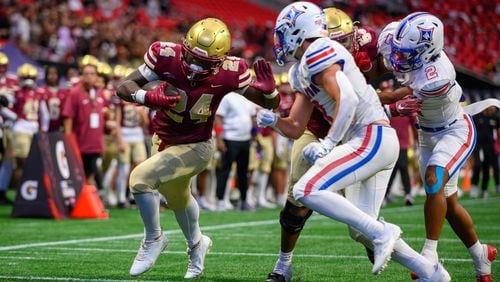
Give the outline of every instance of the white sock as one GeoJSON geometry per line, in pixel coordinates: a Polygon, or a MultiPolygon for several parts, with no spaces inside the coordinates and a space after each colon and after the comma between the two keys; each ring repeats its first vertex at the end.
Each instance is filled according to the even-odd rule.
{"type": "Polygon", "coordinates": [[[159,198],[152,191],[147,193],[141,193],[133,194],[136,204],[140,212],[141,218],[142,218],[145,230],[145,241],[152,241],[158,238],[162,234],[162,230],[160,225],[159,204],[159,198]]]}
{"type": "Polygon", "coordinates": [[[103,180],[103,187],[110,190],[112,189],[111,184],[114,175],[114,171],[117,165],[117,163],[116,159],[112,159],[108,168],[104,175],[103,180]]]}
{"type": "Polygon", "coordinates": [[[185,237],[187,243],[189,247],[193,247],[198,243],[202,236],[201,231],[199,225],[199,207],[196,201],[192,195],[191,200],[187,207],[181,210],[175,211],[174,213],[178,223],[185,237]]]}
{"type": "Polygon", "coordinates": [[[420,278],[427,278],[431,276],[434,272],[434,264],[418,253],[414,250],[404,241],[404,240],[400,239],[395,242],[394,251],[392,255],[393,259],[409,269],[416,272],[420,278]]]}
{"type": "Polygon", "coordinates": [[[257,180],[256,178],[257,183],[257,187],[256,191],[257,195],[257,202],[260,203],[267,202],[266,195],[266,190],[268,182],[269,176],[269,174],[261,171],[259,171],[258,176],[257,180]]]}
{"type": "Polygon", "coordinates": [[[292,262],[293,251],[289,252],[286,252],[280,251],[279,259],[278,260],[273,271],[274,272],[282,274],[285,272],[285,269],[289,268],[292,262]]]}
{"type": "Polygon", "coordinates": [[[481,262],[482,256],[483,258],[484,251],[483,247],[479,240],[475,243],[475,244],[468,248],[470,254],[474,262],[474,263],[479,262],[481,262]]]}
{"type": "Polygon", "coordinates": [[[118,198],[118,202],[121,203],[125,203],[126,201],[126,193],[128,185],[128,176],[130,169],[130,164],[120,164],[118,167],[118,171],[116,181],[116,185],[118,198]]]}
{"type": "Polygon", "coordinates": [[[285,192],[281,194],[278,194],[276,200],[278,206],[283,207],[285,206],[287,200],[288,194],[289,193],[285,192]]]}
{"type": "Polygon", "coordinates": [[[362,211],[342,196],[327,190],[323,190],[321,191],[316,191],[300,199],[301,202],[307,207],[334,220],[342,222],[357,229],[366,235],[372,240],[378,237],[383,232],[384,228],[383,224],[362,211]]]}

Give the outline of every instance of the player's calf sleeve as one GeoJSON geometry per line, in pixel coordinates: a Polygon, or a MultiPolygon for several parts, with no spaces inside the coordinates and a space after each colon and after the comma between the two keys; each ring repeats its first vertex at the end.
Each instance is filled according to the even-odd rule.
{"type": "Polygon", "coordinates": [[[185,237],[187,243],[189,247],[193,247],[200,240],[202,236],[201,231],[199,225],[199,207],[196,200],[191,195],[191,200],[186,208],[174,211],[175,216],[178,223],[185,237]]]}
{"type": "Polygon", "coordinates": [[[160,223],[159,204],[159,197],[152,192],[146,193],[137,193],[133,194],[136,204],[140,212],[141,217],[144,224],[145,232],[145,240],[147,241],[154,240],[160,236],[162,231],[160,223]]]}
{"type": "Polygon", "coordinates": [[[436,166],[435,169],[435,179],[436,179],[435,183],[429,183],[429,181],[426,176],[424,180],[424,188],[427,194],[429,195],[433,195],[437,193],[441,188],[443,184],[445,171],[445,168],[440,166],[436,166]]]}
{"type": "Polygon", "coordinates": [[[302,207],[298,207],[287,201],[284,208],[280,213],[280,224],[282,228],[291,234],[296,234],[300,232],[303,228],[307,219],[312,215],[312,210],[302,207]]]}

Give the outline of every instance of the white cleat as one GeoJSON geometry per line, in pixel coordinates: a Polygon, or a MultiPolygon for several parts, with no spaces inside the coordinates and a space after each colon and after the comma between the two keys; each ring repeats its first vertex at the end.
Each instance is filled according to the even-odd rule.
{"type": "Polygon", "coordinates": [[[381,218],[380,222],[385,226],[383,232],[381,236],[373,240],[374,250],[374,262],[372,270],[372,273],[376,275],[380,274],[384,269],[391,258],[395,243],[399,239],[402,232],[400,228],[396,225],[390,223],[384,222],[381,218]]]}
{"type": "Polygon", "coordinates": [[[437,263],[434,267],[435,271],[429,278],[425,279],[425,278],[415,280],[418,282],[447,282],[451,281],[451,277],[444,267],[443,267],[441,263],[437,263]]]}
{"type": "Polygon", "coordinates": [[[188,248],[189,262],[187,271],[184,277],[186,279],[192,279],[200,277],[202,275],[204,268],[204,263],[206,254],[208,253],[212,245],[212,241],[207,235],[202,235],[201,241],[192,248],[188,248]]]}
{"type": "Polygon", "coordinates": [[[130,276],[137,276],[146,272],[150,270],[154,265],[156,260],[163,250],[167,247],[168,243],[168,239],[162,234],[157,240],[148,242],[143,240],[136,256],[132,265],[130,269],[130,276]]]}

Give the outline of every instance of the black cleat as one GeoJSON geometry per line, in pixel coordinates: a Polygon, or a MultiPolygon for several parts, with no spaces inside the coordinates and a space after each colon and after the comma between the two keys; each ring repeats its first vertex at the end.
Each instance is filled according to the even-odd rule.
{"type": "Polygon", "coordinates": [[[269,272],[267,279],[266,278],[265,282],[287,282],[284,275],[275,272],[271,272],[270,274],[269,272]]]}

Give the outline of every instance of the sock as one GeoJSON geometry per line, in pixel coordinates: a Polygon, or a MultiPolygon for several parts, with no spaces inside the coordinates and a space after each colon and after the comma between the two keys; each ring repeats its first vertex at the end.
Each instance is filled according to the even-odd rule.
{"type": "Polygon", "coordinates": [[[108,190],[110,190],[112,189],[111,184],[113,179],[115,168],[116,170],[117,163],[116,159],[112,159],[108,168],[104,175],[103,180],[103,187],[108,190]]]}
{"type": "Polygon", "coordinates": [[[145,241],[152,241],[156,239],[162,235],[162,230],[160,225],[159,204],[159,198],[152,192],[148,192],[146,193],[139,193],[133,194],[136,204],[140,212],[141,217],[143,221],[145,230],[145,241]]]}
{"type": "Polygon", "coordinates": [[[427,278],[431,276],[434,272],[434,263],[431,262],[411,248],[404,240],[400,239],[396,241],[396,242],[392,256],[394,260],[398,262],[412,271],[415,271],[420,278],[427,278]]]}
{"type": "Polygon", "coordinates": [[[199,207],[195,199],[191,195],[191,200],[187,207],[183,209],[174,212],[178,223],[185,237],[187,243],[190,248],[194,247],[200,240],[202,236],[198,221],[199,217],[199,207]]]}
{"type": "Polygon", "coordinates": [[[276,201],[278,205],[278,206],[283,207],[285,206],[287,199],[288,195],[287,192],[283,192],[285,193],[279,194],[277,196],[276,201]]]}
{"type": "Polygon", "coordinates": [[[258,177],[256,180],[257,181],[257,185],[256,189],[257,199],[256,198],[257,203],[262,203],[267,202],[266,195],[266,190],[268,182],[269,174],[259,170],[258,177]]]}
{"type": "Polygon", "coordinates": [[[121,203],[125,203],[126,201],[126,195],[128,184],[128,176],[130,169],[130,164],[120,164],[118,167],[118,171],[116,179],[116,185],[118,198],[118,202],[121,203]]]}
{"type": "Polygon", "coordinates": [[[292,262],[293,251],[289,252],[286,252],[280,251],[279,257],[278,261],[277,261],[274,269],[273,272],[281,274],[284,274],[285,269],[289,268],[292,262]]]}
{"type": "Polygon", "coordinates": [[[437,263],[438,261],[437,249],[438,241],[436,240],[426,239],[421,253],[425,258],[429,260],[433,263],[437,263]]]}
{"type": "Polygon", "coordinates": [[[342,196],[327,190],[320,191],[316,191],[300,199],[301,202],[307,207],[334,220],[342,222],[357,229],[366,235],[372,240],[380,236],[384,229],[383,224],[362,211],[342,196]]]}
{"type": "Polygon", "coordinates": [[[484,254],[484,250],[482,245],[479,240],[477,242],[470,247],[468,249],[471,256],[473,260],[474,264],[479,263],[480,263],[484,254]]]}

